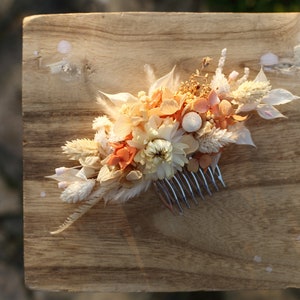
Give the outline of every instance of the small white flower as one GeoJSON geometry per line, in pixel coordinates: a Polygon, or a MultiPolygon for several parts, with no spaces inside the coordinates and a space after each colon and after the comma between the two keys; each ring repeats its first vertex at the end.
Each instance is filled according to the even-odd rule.
{"type": "Polygon", "coordinates": [[[272,119],[280,117],[285,117],[272,105],[278,105],[287,103],[300,98],[292,94],[288,91],[283,89],[275,89],[271,90],[271,86],[262,69],[261,70],[253,81],[246,81],[241,84],[237,89],[231,92],[230,96],[233,98],[232,103],[237,104],[238,106],[236,113],[242,112],[246,112],[256,110],[260,116],[265,119],[272,119]]]}
{"type": "Polygon", "coordinates": [[[107,132],[109,132],[113,124],[106,115],[102,116],[101,116],[94,119],[92,127],[95,130],[99,130],[103,129],[107,132]]]}

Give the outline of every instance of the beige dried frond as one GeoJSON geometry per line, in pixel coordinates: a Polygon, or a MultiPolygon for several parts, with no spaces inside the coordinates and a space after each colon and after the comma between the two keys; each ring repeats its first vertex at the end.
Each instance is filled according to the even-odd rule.
{"type": "Polygon", "coordinates": [[[77,208],[65,221],[57,230],[51,232],[52,235],[58,234],[62,232],[68,228],[69,227],[82,216],[90,209],[99,202],[102,198],[103,197],[94,196],[96,197],[91,197],[82,205],[77,208]]]}
{"type": "Polygon", "coordinates": [[[96,141],[88,139],[77,139],[75,140],[66,142],[65,146],[62,146],[63,152],[64,153],[68,155],[72,160],[79,160],[80,158],[84,158],[90,156],[97,156],[98,154],[98,144],[96,141]]]}
{"type": "Polygon", "coordinates": [[[211,131],[201,136],[199,140],[199,151],[202,153],[215,153],[219,152],[220,148],[228,144],[229,143],[234,143],[236,139],[235,138],[232,132],[229,132],[225,129],[215,128],[214,126],[211,131]]]}
{"type": "Polygon", "coordinates": [[[74,203],[85,200],[90,194],[92,190],[95,185],[95,180],[91,179],[89,179],[85,181],[82,180],[76,181],[70,184],[62,193],[60,198],[65,202],[70,203],[74,203]]]}
{"type": "Polygon", "coordinates": [[[85,202],[75,210],[57,230],[51,232],[52,235],[58,234],[64,231],[65,230],[81,217],[94,206],[101,200],[102,200],[104,196],[108,191],[113,190],[117,187],[117,186],[116,182],[114,185],[111,185],[106,187],[102,187],[93,192],[85,202]]]}

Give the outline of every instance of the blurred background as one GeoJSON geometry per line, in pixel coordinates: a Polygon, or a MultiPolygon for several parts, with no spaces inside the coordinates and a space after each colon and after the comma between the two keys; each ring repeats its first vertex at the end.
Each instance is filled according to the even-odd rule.
{"type": "Polygon", "coordinates": [[[279,300],[293,300],[300,299],[300,290],[292,289],[274,291],[208,292],[172,293],[106,294],[60,293],[27,290],[23,282],[23,244],[22,203],[22,125],[21,102],[22,24],[22,20],[25,16],[37,14],[92,12],[131,11],[176,11],[199,12],[293,12],[300,11],[300,0],[294,0],[183,0],[69,0],[0,0],[0,151],[0,300],[27,299],[41,300],[60,299],[72,299],[129,300],[165,300],[169,299],[178,300],[196,299],[215,300],[262,300],[266,299],[279,300]]]}

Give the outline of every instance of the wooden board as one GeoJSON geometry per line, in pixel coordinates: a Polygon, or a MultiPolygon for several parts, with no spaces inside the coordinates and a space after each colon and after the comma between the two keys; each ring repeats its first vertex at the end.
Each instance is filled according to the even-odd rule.
{"type": "MultiPolygon", "coordinates": [[[[143,68],[145,63],[151,64],[159,77],[176,65],[181,78],[186,79],[205,55],[215,58],[208,70],[211,75],[216,66],[222,48],[227,47],[228,55],[225,71],[236,70],[242,73],[245,66],[249,68],[253,79],[260,69],[259,58],[270,50],[280,57],[293,58],[293,47],[300,42],[300,14],[199,14],[177,13],[101,13],[87,14],[33,16],[24,20],[23,77],[24,162],[24,215],[25,279],[28,286],[35,289],[81,291],[170,291],[256,289],[300,287],[300,143],[300,101],[284,105],[279,108],[289,118],[266,121],[254,117],[247,121],[257,148],[242,146],[229,147],[223,154],[220,164],[228,188],[201,202],[197,208],[186,210],[184,216],[174,216],[162,206],[152,190],[138,198],[123,205],[110,205],[105,207],[100,203],[60,236],[51,236],[49,232],[62,223],[76,206],[61,203],[56,183],[43,177],[54,173],[54,167],[74,165],[61,152],[61,146],[68,140],[93,136],[91,121],[101,113],[96,102],[98,89],[111,93],[126,91],[136,92],[148,88],[143,68]],[[56,72],[52,65],[63,60],[70,62],[67,71],[56,72]]],[[[285,88],[300,95],[299,74],[289,75],[271,71],[268,76],[273,86],[285,88]]]]}

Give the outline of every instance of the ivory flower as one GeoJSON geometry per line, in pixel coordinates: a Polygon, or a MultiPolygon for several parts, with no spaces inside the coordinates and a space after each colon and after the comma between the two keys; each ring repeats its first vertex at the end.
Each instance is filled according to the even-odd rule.
{"type": "Polygon", "coordinates": [[[132,132],[133,137],[132,141],[128,141],[129,144],[135,147],[139,150],[134,159],[135,162],[141,165],[141,169],[148,179],[157,180],[155,179],[171,178],[178,170],[181,171],[183,166],[188,162],[186,156],[185,150],[189,147],[188,145],[180,142],[184,132],[185,131],[179,130],[179,123],[169,118],[162,119],[156,116],[151,116],[148,122],[145,124],[143,129],[138,128],[132,132]]]}
{"type": "Polygon", "coordinates": [[[283,89],[271,89],[271,86],[262,69],[261,70],[253,81],[248,81],[242,84],[237,90],[232,92],[233,99],[233,103],[239,104],[238,105],[237,113],[242,112],[247,112],[252,110],[256,110],[261,117],[265,119],[271,119],[281,117],[285,117],[273,106],[287,103],[299,98],[288,91],[283,89]]]}

